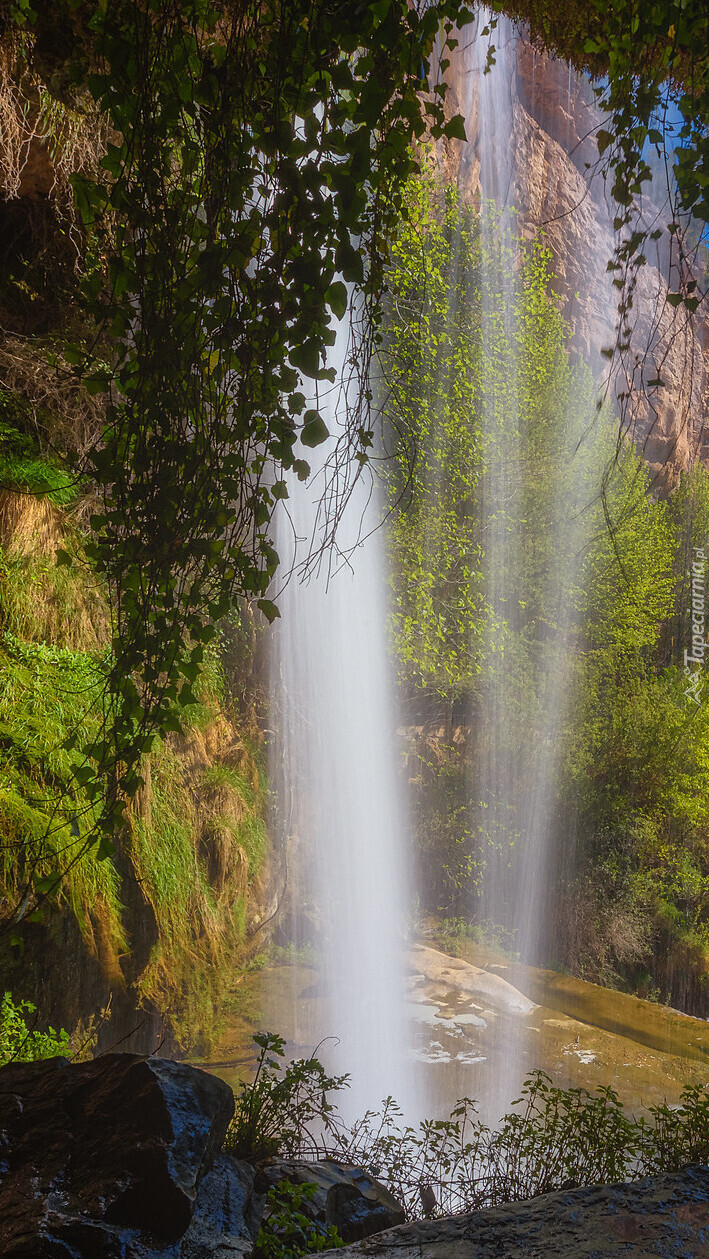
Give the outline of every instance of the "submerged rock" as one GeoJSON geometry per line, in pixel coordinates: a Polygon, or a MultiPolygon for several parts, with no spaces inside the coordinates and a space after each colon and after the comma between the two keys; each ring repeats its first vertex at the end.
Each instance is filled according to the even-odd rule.
{"type": "Polygon", "coordinates": [[[411,960],[417,974],[421,975],[426,982],[445,986],[460,993],[482,997],[496,1009],[513,1016],[526,1017],[536,1009],[536,1004],[503,978],[460,958],[456,958],[424,945],[416,944],[411,949],[411,960]]]}
{"type": "Polygon", "coordinates": [[[643,1256],[655,1259],[686,1259],[709,1255],[709,1167],[693,1167],[674,1174],[621,1185],[558,1192],[457,1217],[413,1222],[326,1255],[343,1259],[542,1259],[637,1259],[643,1256]]]}

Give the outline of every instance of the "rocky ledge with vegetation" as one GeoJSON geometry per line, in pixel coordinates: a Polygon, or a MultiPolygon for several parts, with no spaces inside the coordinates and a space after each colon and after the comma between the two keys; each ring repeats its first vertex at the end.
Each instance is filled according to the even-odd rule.
{"type": "Polygon", "coordinates": [[[369,1256],[373,1259],[538,1259],[608,1259],[612,1256],[662,1256],[670,1259],[706,1255],[709,1232],[709,1171],[705,1168],[689,1168],[679,1173],[611,1187],[600,1187],[547,1194],[533,1200],[441,1220],[418,1222],[391,1230],[336,1252],[342,1259],[369,1256]]]}
{"type": "Polygon", "coordinates": [[[235,1099],[225,1082],[181,1062],[115,1053],[82,1063],[61,1058],[7,1064],[0,1072],[0,1251],[7,1257],[100,1259],[291,1259],[322,1252],[387,1259],[513,1259],[518,1256],[702,1255],[709,1231],[709,1107],[709,1098],[696,1089],[676,1112],[658,1108],[651,1124],[626,1119],[609,1089],[592,1098],[581,1090],[557,1091],[540,1079],[527,1084],[527,1110],[505,1119],[498,1133],[476,1126],[468,1143],[460,1109],[450,1120],[396,1133],[391,1116],[369,1117],[346,1135],[328,1098],[344,1081],[327,1077],[316,1059],[280,1067],[283,1041],[263,1035],[257,1076],[235,1099]],[[431,1215],[452,1202],[493,1202],[503,1194],[526,1199],[434,1219],[402,1221],[413,1213],[431,1215]],[[621,1178],[629,1160],[656,1173],[631,1183],[590,1183],[621,1178]],[[288,1155],[299,1148],[305,1157],[278,1158],[279,1146],[288,1155]],[[693,1165],[674,1170],[689,1155],[693,1165]]]}

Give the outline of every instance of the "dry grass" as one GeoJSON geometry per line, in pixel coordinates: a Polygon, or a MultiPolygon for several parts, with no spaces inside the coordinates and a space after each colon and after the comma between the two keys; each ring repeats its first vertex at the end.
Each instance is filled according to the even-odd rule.
{"type": "Polygon", "coordinates": [[[61,526],[61,512],[45,498],[37,497],[31,493],[0,488],[0,545],[8,557],[47,555],[54,556],[64,532],[61,526]]]}
{"type": "Polygon", "coordinates": [[[198,813],[201,820],[199,851],[206,868],[210,884],[220,900],[227,894],[244,898],[247,892],[249,871],[249,861],[246,853],[239,842],[240,829],[248,812],[248,807],[244,798],[229,781],[209,783],[209,778],[200,792],[198,813]]]}
{"type": "Polygon", "coordinates": [[[230,722],[220,713],[212,709],[210,718],[183,736],[173,736],[155,750],[143,767],[144,786],[132,806],[132,837],[130,859],[159,926],[159,940],[137,984],[143,1000],[149,1000],[169,1014],[179,1041],[185,1044],[196,1037],[203,1046],[209,1044],[216,1031],[224,992],[245,937],[246,902],[249,886],[266,847],[261,798],[253,784],[257,769],[230,722]],[[231,756],[243,766],[246,774],[224,762],[231,756]]]}
{"type": "Polygon", "coordinates": [[[558,946],[560,955],[573,973],[593,981],[613,986],[619,981],[619,971],[646,962],[651,954],[651,926],[642,906],[638,906],[630,895],[622,899],[606,901],[591,880],[583,880],[562,895],[557,914],[558,946]]]}
{"type": "Polygon", "coordinates": [[[44,498],[5,489],[0,491],[0,627],[25,641],[44,642],[77,651],[94,652],[106,645],[109,635],[108,607],[103,591],[91,573],[79,562],[72,568],[56,567],[55,554],[58,545],[72,545],[67,540],[68,527],[65,514],[44,498]]]}

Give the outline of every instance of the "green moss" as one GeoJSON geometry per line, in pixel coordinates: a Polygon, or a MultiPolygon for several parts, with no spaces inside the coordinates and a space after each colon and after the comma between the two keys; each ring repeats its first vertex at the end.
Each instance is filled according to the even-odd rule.
{"type": "Polygon", "coordinates": [[[218,652],[208,651],[194,690],[198,701],[185,712],[184,736],[157,744],[146,768],[146,785],[134,806],[131,833],[120,840],[120,862],[97,860],[93,845],[71,866],[93,832],[96,814],[93,803],[74,777],[81,755],[66,746],[71,735],[77,748],[90,744],[100,730],[103,708],[104,648],[110,634],[106,596],[85,561],[81,536],[69,529],[60,505],[67,503],[58,469],[42,456],[31,413],[21,397],[0,389],[0,480],[9,491],[0,501],[0,826],[5,840],[0,849],[0,902],[14,907],[29,884],[67,872],[48,908],[55,927],[67,913],[75,919],[88,954],[97,956],[111,983],[122,984],[120,956],[130,952],[123,902],[136,899],[129,886],[135,877],[154,911],[158,940],[137,984],[136,999],[152,1000],[170,1019],[182,1046],[209,1046],[218,1030],[224,993],[245,935],[247,888],[265,853],[264,795],[255,766],[242,743],[244,764],[240,769],[214,765],[208,749],[235,741],[225,722],[226,685],[218,652]],[[54,556],[58,544],[74,556],[72,566],[58,566],[54,556]]]}
{"type": "Polygon", "coordinates": [[[237,820],[233,820],[227,815],[217,813],[217,820],[232,830],[235,840],[245,852],[248,861],[250,879],[258,873],[266,853],[268,838],[263,812],[265,805],[264,793],[260,786],[254,786],[241,771],[226,765],[217,764],[204,771],[201,784],[208,790],[225,790],[237,804],[237,820]]]}
{"type": "Polygon", "coordinates": [[[21,894],[28,881],[43,880],[70,867],[58,893],[60,902],[72,907],[83,929],[89,929],[85,906],[100,914],[116,947],[123,943],[118,874],[111,860],[98,861],[92,848],[72,867],[72,859],[83,849],[94,825],[94,806],[76,782],[72,772],[80,763],[79,754],[66,748],[67,737],[74,733],[80,746],[97,731],[103,674],[99,662],[88,654],[23,642],[6,633],[0,641],[0,824],[4,838],[0,854],[3,899],[10,903],[21,894]]]}
{"type": "Polygon", "coordinates": [[[41,643],[48,642],[70,649],[97,650],[105,643],[107,636],[107,611],[102,589],[94,582],[88,581],[85,569],[80,566],[58,567],[53,558],[41,553],[34,554],[10,553],[0,545],[0,628],[20,639],[41,643]]]}
{"type": "Polygon", "coordinates": [[[218,1034],[226,990],[246,929],[246,887],[260,865],[266,846],[266,832],[261,812],[261,793],[238,770],[222,765],[214,765],[191,778],[185,749],[178,741],[176,746],[160,744],[151,757],[145,807],[134,823],[131,859],[139,881],[155,912],[160,937],[141,983],[143,994],[168,1011],[180,1042],[207,1051],[218,1034]]]}

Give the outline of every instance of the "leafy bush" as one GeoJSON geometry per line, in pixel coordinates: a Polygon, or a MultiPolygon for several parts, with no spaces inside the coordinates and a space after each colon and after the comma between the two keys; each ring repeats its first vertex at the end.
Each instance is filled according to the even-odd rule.
{"type": "Polygon", "coordinates": [[[459,1102],[448,1120],[424,1121],[417,1130],[399,1125],[400,1111],[389,1098],[381,1114],[368,1113],[341,1144],[338,1157],[376,1169],[411,1217],[421,1214],[420,1185],[431,1186],[436,1198],[436,1213],[452,1214],[529,1198],[560,1189],[615,1183],[629,1178],[675,1170],[687,1164],[709,1160],[709,1093],[698,1087],[687,1087],[677,1110],[664,1104],[650,1109],[648,1118],[628,1116],[612,1087],[602,1087],[592,1093],[582,1088],[558,1089],[543,1071],[535,1071],[527,1078],[515,1110],[506,1114],[496,1130],[477,1119],[475,1103],[466,1098],[459,1102]]]}
{"type": "MultiPolygon", "coordinates": [[[[271,1033],[254,1037],[261,1050],[255,1080],[242,1088],[226,1147],[234,1154],[258,1159],[280,1153],[287,1157],[311,1158],[328,1156],[368,1169],[387,1185],[412,1219],[421,1215],[421,1186],[432,1189],[436,1203],[434,1214],[453,1214],[520,1200],[561,1189],[613,1183],[709,1161],[709,1091],[696,1085],[686,1088],[676,1109],[664,1104],[650,1108],[647,1116],[629,1116],[612,1087],[559,1089],[542,1070],[530,1073],[512,1109],[495,1129],[479,1120],[474,1101],[463,1097],[446,1120],[427,1120],[415,1128],[403,1124],[401,1112],[393,1098],[387,1098],[380,1112],[371,1111],[348,1130],[327,1096],[344,1085],[347,1077],[329,1078],[316,1058],[293,1063],[283,1071],[284,1041],[271,1033]]],[[[274,1216],[264,1238],[263,1259],[304,1252],[285,1249],[289,1212],[298,1217],[303,1200],[286,1189],[284,1199],[273,1198],[274,1216]],[[280,1221],[277,1209],[283,1207],[285,1219],[280,1221]]],[[[295,1235],[304,1225],[291,1221],[295,1235]]]]}
{"type": "Polygon", "coordinates": [[[12,1061],[32,1061],[60,1056],[66,1053],[69,1046],[69,1034],[63,1029],[56,1031],[50,1027],[46,1033],[38,1031],[27,1022],[36,1012],[36,1008],[32,1003],[22,1000],[17,1003],[13,1001],[12,994],[6,991],[0,1003],[0,1067],[12,1061]]]}
{"type": "Polygon", "coordinates": [[[284,1064],[285,1043],[282,1037],[272,1033],[262,1033],[252,1038],[260,1050],[254,1080],[243,1086],[236,1098],[236,1109],[226,1140],[226,1149],[237,1157],[246,1157],[257,1160],[280,1153],[289,1158],[303,1151],[319,1148],[327,1133],[334,1139],[341,1124],[327,1095],[346,1086],[347,1076],[330,1077],[316,1057],[284,1064]]]}
{"type": "Polygon", "coordinates": [[[344,1244],[334,1225],[325,1226],[313,1220],[302,1210],[303,1206],[312,1201],[317,1191],[317,1185],[308,1183],[298,1184],[285,1180],[269,1188],[266,1198],[266,1213],[257,1237],[253,1253],[255,1259],[298,1259],[302,1256],[340,1247],[344,1244]]]}

